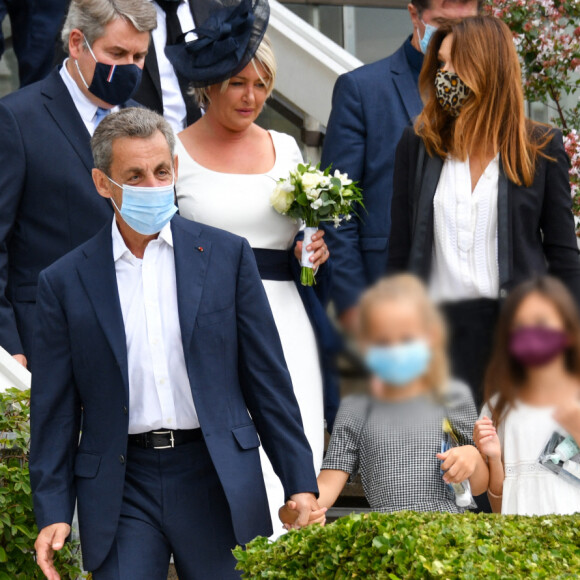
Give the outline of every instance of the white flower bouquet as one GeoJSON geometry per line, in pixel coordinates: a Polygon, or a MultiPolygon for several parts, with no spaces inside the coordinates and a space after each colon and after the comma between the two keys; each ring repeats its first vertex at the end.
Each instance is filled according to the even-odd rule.
{"type": "Polygon", "coordinates": [[[318,167],[310,164],[299,164],[295,170],[290,173],[289,177],[279,180],[271,196],[271,205],[279,213],[303,222],[305,226],[301,265],[301,283],[306,286],[312,286],[315,282],[313,266],[309,259],[313,252],[307,252],[306,247],[310,244],[312,236],[317,230],[321,222],[334,222],[334,226],[338,228],[343,220],[349,221],[355,212],[355,203],[360,207],[364,207],[362,201],[362,192],[346,174],[341,174],[337,169],[331,176],[331,166],[322,172],[318,167]]]}

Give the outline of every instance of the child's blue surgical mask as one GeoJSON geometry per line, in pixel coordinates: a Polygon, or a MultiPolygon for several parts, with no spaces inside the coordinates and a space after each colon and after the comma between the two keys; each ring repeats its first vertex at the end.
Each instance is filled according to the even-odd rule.
{"type": "Polygon", "coordinates": [[[428,343],[422,339],[406,343],[402,343],[394,346],[374,346],[368,349],[365,360],[369,370],[387,384],[394,387],[403,388],[425,374],[429,366],[432,354],[428,343]]]}
{"type": "Polygon", "coordinates": [[[170,184],[157,187],[138,187],[125,184],[121,185],[107,176],[109,180],[123,190],[123,200],[120,209],[112,198],[110,199],[124,221],[134,230],[143,235],[153,235],[160,232],[176,213],[174,185],[174,181],[170,184]]]}
{"type": "MultiPolygon", "coordinates": [[[[425,28],[424,34],[422,38],[419,36],[419,41],[422,54],[426,54],[430,41],[433,35],[437,29],[435,26],[428,24],[421,20],[425,28]]],[[[419,31],[418,34],[419,35],[419,31]]]]}

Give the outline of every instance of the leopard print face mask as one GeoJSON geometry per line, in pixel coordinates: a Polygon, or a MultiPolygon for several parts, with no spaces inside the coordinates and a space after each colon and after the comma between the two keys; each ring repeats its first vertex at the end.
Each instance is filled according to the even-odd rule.
{"type": "Polygon", "coordinates": [[[465,102],[470,94],[470,90],[456,73],[439,70],[436,72],[435,85],[436,93],[439,105],[453,117],[458,117],[465,102]]]}

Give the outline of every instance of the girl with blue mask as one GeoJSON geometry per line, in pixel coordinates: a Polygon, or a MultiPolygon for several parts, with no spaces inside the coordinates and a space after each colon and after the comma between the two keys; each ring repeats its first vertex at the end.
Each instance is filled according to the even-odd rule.
{"type": "MultiPolygon", "coordinates": [[[[477,413],[470,391],[465,385],[448,379],[445,332],[441,316],[430,300],[422,283],[411,275],[399,275],[380,281],[363,296],[360,306],[360,346],[372,377],[370,381],[370,396],[352,396],[344,399],[337,417],[318,483],[320,492],[319,505],[324,509],[333,505],[349,478],[360,473],[366,497],[372,510],[387,512],[403,510],[463,512],[449,484],[459,484],[469,479],[474,494],[481,494],[487,489],[488,475],[484,460],[473,444],[472,435],[477,413]],[[440,453],[445,418],[451,423],[460,445],[444,453],[440,453]]],[[[294,522],[291,502],[280,511],[284,522],[294,522]]],[[[324,521],[324,514],[315,513],[310,521],[324,521]]]]}

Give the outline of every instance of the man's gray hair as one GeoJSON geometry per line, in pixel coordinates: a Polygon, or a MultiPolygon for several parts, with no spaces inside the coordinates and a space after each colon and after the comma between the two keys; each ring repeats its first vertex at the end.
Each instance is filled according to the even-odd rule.
{"type": "Polygon", "coordinates": [[[115,19],[121,18],[130,23],[140,32],[149,32],[157,27],[157,14],[153,3],[149,0],[72,0],[70,4],[61,35],[64,48],[68,53],[69,36],[73,29],[78,29],[82,31],[88,43],[92,46],[93,42],[104,35],[105,27],[115,19]]]}
{"type": "Polygon", "coordinates": [[[91,140],[91,146],[95,167],[109,176],[112,163],[112,152],[114,140],[123,138],[134,138],[147,139],[152,137],[155,133],[160,132],[166,139],[173,162],[176,138],[170,124],[159,114],[148,109],[135,107],[122,109],[118,112],[107,115],[99,124],[91,140]]]}

